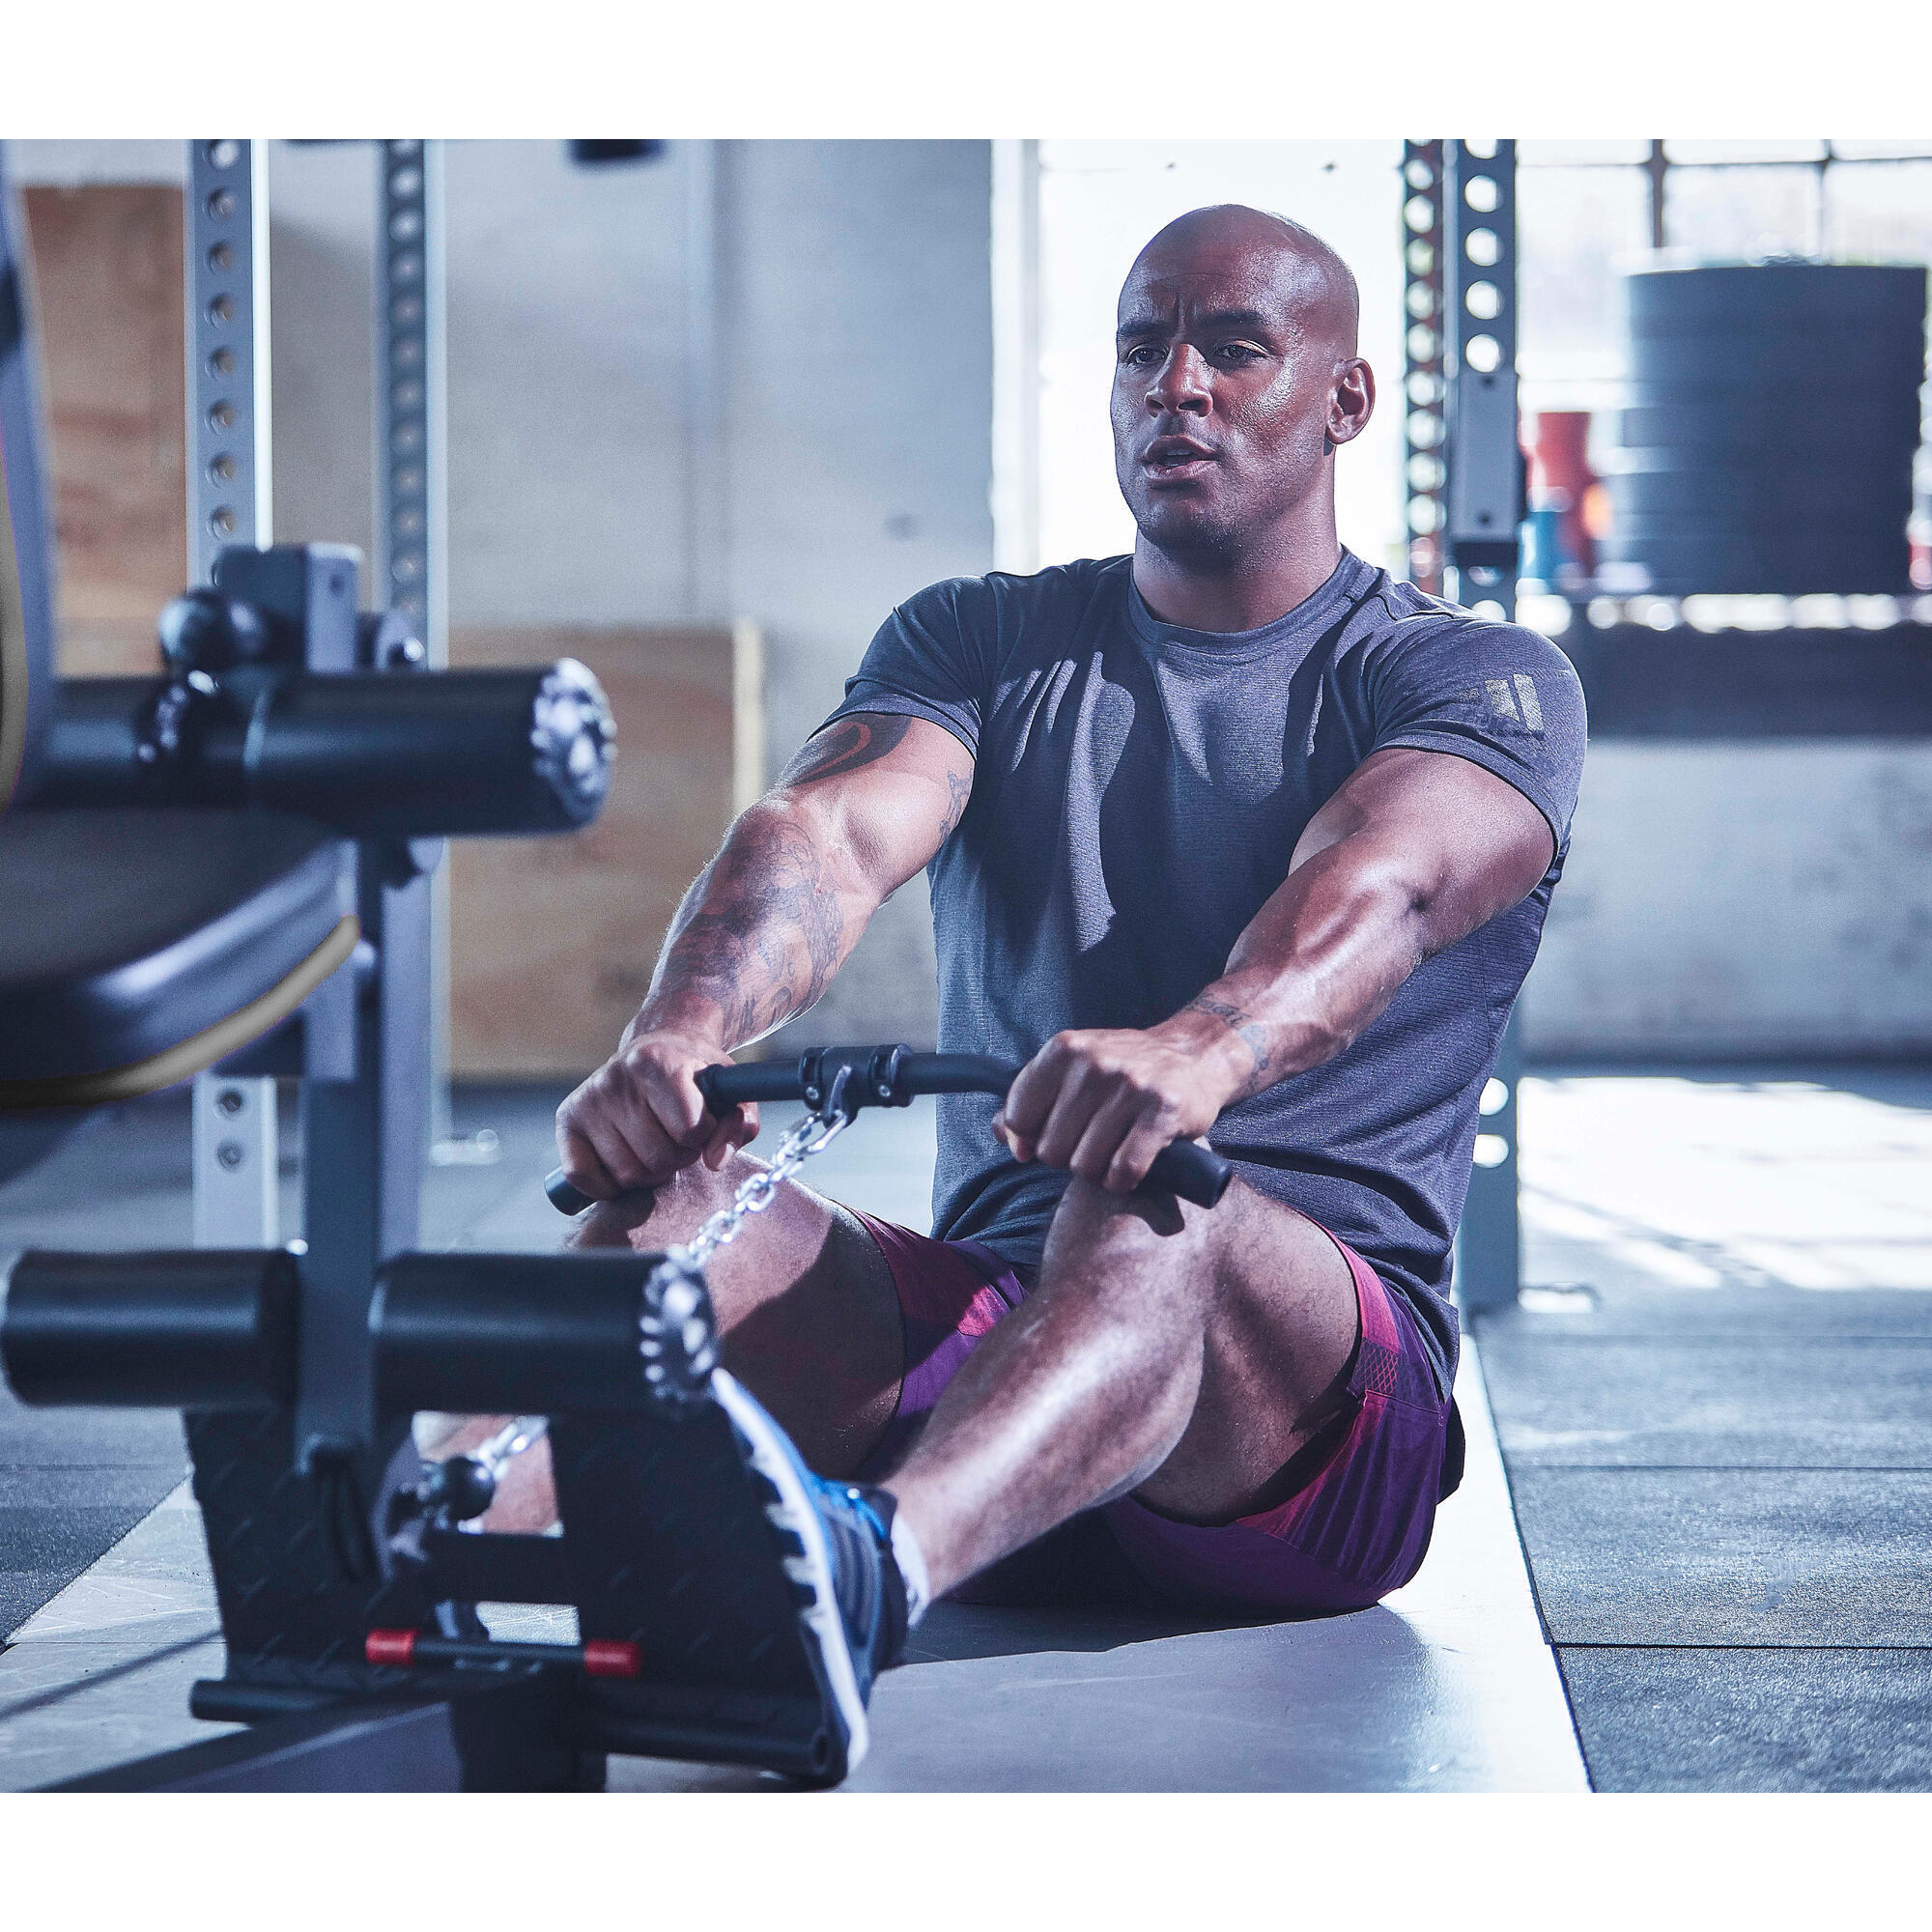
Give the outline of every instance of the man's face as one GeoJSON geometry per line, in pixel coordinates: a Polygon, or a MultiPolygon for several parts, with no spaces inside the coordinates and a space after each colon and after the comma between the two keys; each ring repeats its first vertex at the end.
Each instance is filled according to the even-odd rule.
{"type": "Polygon", "coordinates": [[[1350,364],[1367,374],[1322,325],[1320,296],[1307,293],[1307,269],[1291,254],[1263,241],[1200,238],[1158,241],[1135,267],[1122,294],[1111,410],[1119,487],[1146,538],[1169,554],[1234,555],[1248,548],[1317,485],[1327,462],[1338,374],[1350,364]]]}

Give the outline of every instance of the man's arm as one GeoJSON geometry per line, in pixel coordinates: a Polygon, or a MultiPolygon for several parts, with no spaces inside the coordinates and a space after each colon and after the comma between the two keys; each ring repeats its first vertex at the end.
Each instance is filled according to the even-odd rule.
{"type": "Polygon", "coordinates": [[[756,1110],[742,1107],[722,1122],[709,1120],[693,1080],[696,1071],[803,1012],[819,998],[882,902],[933,857],[964,810],[972,784],[973,757],[952,734],[922,718],[867,712],[841,718],[813,736],[766,795],[737,818],[718,854],[686,894],[670,927],[645,1000],[611,1059],[571,1094],[558,1112],[558,1138],[567,1176],[584,1192],[602,1198],[660,1182],[701,1156],[714,1168],[756,1132],[756,1110]]]}
{"type": "Polygon", "coordinates": [[[1339,1054],[1381,1012],[1416,967],[1533,892],[1553,857],[1553,836],[1542,812],[1515,787],[1469,760],[1446,753],[1394,747],[1371,754],[1309,824],[1292,858],[1290,873],[1238,938],[1224,974],[1173,1017],[1145,1032],[1115,1030],[1065,1033],[1047,1044],[1018,1078],[995,1125],[1017,1157],[1066,1168],[1117,1192],[1130,1191],[1171,1138],[1204,1134],[1226,1106],[1339,1054]]]}

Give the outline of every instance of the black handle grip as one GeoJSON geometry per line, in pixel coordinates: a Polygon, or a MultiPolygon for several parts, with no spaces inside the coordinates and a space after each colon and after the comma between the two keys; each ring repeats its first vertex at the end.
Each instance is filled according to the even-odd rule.
{"type": "MultiPolygon", "coordinates": [[[[1019,1068],[983,1055],[901,1053],[896,1060],[891,1090],[898,1101],[923,1094],[974,1093],[1004,1095],[1019,1068]]],[[[714,1114],[735,1104],[803,1098],[810,1056],[803,1060],[724,1064],[699,1070],[695,1082],[714,1114]]],[[[1232,1164],[1214,1151],[1192,1141],[1177,1140],[1157,1155],[1143,1185],[1147,1190],[1168,1192],[1208,1208],[1218,1204],[1235,1175],[1232,1164]]],[[[559,1211],[575,1215],[588,1207],[592,1200],[569,1182],[560,1167],[548,1177],[545,1193],[559,1211]]],[[[819,1060],[821,1078],[831,1065],[843,1061],[856,1072],[874,1064],[881,1049],[828,1050],[819,1060]]],[[[878,1094],[859,1095],[860,1104],[885,1099],[884,1089],[878,1094]]]]}
{"type": "Polygon", "coordinates": [[[554,1207],[564,1215],[576,1216],[593,1205],[594,1197],[585,1194],[567,1179],[564,1168],[560,1166],[551,1172],[544,1183],[546,1195],[554,1207]]]}
{"type": "Polygon", "coordinates": [[[1236,1174],[1232,1163],[1212,1150],[1190,1140],[1176,1140],[1156,1156],[1142,1186],[1151,1191],[1166,1191],[1204,1208],[1216,1207],[1236,1174]]]}
{"type": "Polygon", "coordinates": [[[694,1080],[711,1111],[718,1114],[734,1105],[750,1102],[792,1100],[802,1098],[803,1075],[797,1061],[769,1061],[739,1064],[727,1063],[700,1069],[694,1080]]]}

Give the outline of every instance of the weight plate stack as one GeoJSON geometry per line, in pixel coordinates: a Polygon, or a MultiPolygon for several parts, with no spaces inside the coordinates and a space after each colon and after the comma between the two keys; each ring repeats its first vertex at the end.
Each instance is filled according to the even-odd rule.
{"type": "Polygon", "coordinates": [[[1907,537],[1925,358],[1926,272],[1924,269],[1774,263],[1637,271],[1627,279],[1631,382],[1606,476],[1615,524],[1600,554],[1606,563],[1642,567],[1658,593],[1906,593],[1910,587],[1907,537]]]}

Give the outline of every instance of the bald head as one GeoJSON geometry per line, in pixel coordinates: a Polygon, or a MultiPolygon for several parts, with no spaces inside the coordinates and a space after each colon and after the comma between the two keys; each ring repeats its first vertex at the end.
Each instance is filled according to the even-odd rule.
{"type": "Polygon", "coordinates": [[[1329,244],[1293,221],[1241,205],[1196,209],[1166,226],[1142,250],[1121,292],[1111,404],[1117,476],[1140,530],[1136,570],[1205,574],[1219,581],[1293,553],[1334,567],[1334,455],[1365,427],[1374,408],[1374,373],[1356,352],[1358,299],[1354,276],[1329,244]]]}
{"type": "Polygon", "coordinates": [[[1224,273],[1238,261],[1251,275],[1271,285],[1306,334],[1329,342],[1343,356],[1356,354],[1360,298],[1354,275],[1337,252],[1312,231],[1283,216],[1238,204],[1225,204],[1189,211],[1165,226],[1143,248],[1130,272],[1122,297],[1146,278],[1203,271],[1224,273]]]}

